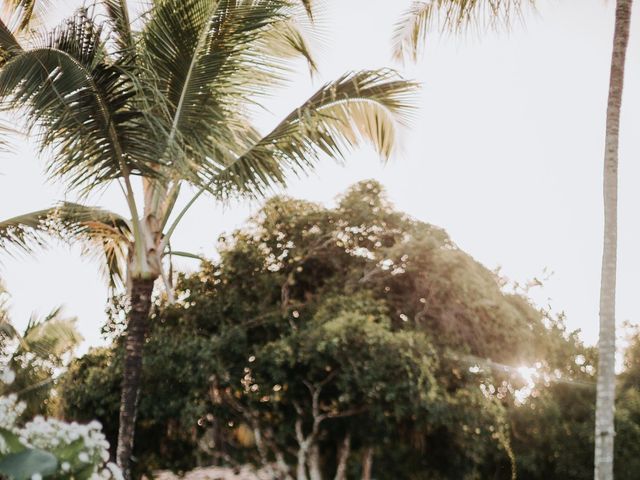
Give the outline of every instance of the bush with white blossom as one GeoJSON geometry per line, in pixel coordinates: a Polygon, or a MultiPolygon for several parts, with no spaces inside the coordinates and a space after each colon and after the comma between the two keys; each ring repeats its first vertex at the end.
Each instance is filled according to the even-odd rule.
{"type": "MultiPolygon", "coordinates": [[[[26,406],[14,394],[0,396],[0,478],[7,478],[15,480],[41,480],[45,479],[60,480],[122,480],[121,470],[114,464],[109,462],[109,444],[102,432],[100,423],[96,421],[87,424],[69,423],[39,416],[23,424],[19,421],[26,406]]],[[[14,378],[13,372],[6,368],[0,370],[0,383],[11,384],[14,378]]]]}

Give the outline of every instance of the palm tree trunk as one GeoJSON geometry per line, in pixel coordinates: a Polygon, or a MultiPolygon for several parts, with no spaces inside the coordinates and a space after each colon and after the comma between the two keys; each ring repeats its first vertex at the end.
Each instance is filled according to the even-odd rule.
{"type": "Polygon", "coordinates": [[[615,19],[615,27],[607,114],[604,171],[604,241],[601,276],[600,307],[599,358],[596,410],[594,476],[596,480],[613,480],[615,388],[615,314],[617,251],[618,158],[620,118],[626,55],[629,37],[631,13],[633,0],[617,0],[615,19]]]}
{"type": "Polygon", "coordinates": [[[119,423],[118,442],[116,455],[118,464],[122,469],[125,479],[129,480],[131,476],[131,457],[133,449],[138,396],[139,392],[142,367],[143,346],[148,329],[151,299],[154,283],[154,279],[133,279],[132,284],[129,315],[126,334],[124,366],[119,423]]]}

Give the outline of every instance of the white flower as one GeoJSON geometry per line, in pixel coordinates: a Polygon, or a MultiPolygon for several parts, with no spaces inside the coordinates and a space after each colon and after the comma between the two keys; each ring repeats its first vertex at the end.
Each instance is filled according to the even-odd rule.
{"type": "Polygon", "coordinates": [[[13,394],[3,397],[0,396],[0,427],[1,427],[16,433],[16,423],[24,411],[26,406],[23,402],[19,402],[15,394],[13,394]]]}
{"type": "Polygon", "coordinates": [[[9,368],[5,368],[0,371],[0,383],[3,383],[8,385],[12,383],[15,379],[15,372],[9,368]]]}
{"type": "Polygon", "coordinates": [[[110,471],[114,480],[124,480],[124,478],[122,472],[118,466],[114,463],[110,462],[106,466],[110,471]]]}
{"type": "MultiPolygon", "coordinates": [[[[76,442],[82,442],[82,450],[77,457],[79,461],[92,467],[92,480],[124,480],[119,468],[113,464],[107,463],[109,456],[109,445],[99,422],[94,421],[86,425],[75,423],[67,423],[59,420],[37,416],[23,426],[19,426],[18,422],[25,408],[25,404],[18,401],[17,396],[12,394],[7,396],[0,396],[0,427],[8,430],[16,435],[24,446],[38,448],[47,451],[53,451],[67,447],[76,442]]],[[[72,465],[68,462],[61,462],[57,476],[68,474],[72,471],[72,465]]],[[[0,435],[0,456],[8,449],[7,440],[0,435]]],[[[32,476],[30,480],[42,480],[42,475],[38,473],[32,476]]],[[[7,377],[6,370],[0,370],[3,379],[7,377]]]]}

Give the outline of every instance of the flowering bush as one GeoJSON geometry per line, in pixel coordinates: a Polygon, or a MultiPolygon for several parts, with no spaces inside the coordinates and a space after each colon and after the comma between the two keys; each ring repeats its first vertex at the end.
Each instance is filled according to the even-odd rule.
{"type": "MultiPolygon", "coordinates": [[[[109,461],[108,444],[99,423],[94,421],[86,425],[64,422],[54,419],[46,419],[39,416],[21,425],[20,419],[25,407],[24,403],[19,401],[15,394],[0,396],[0,477],[7,477],[14,480],[41,480],[45,478],[55,480],[122,480],[122,474],[117,466],[109,461]]],[[[11,384],[14,378],[14,373],[7,368],[0,370],[0,383],[11,384]]]]}

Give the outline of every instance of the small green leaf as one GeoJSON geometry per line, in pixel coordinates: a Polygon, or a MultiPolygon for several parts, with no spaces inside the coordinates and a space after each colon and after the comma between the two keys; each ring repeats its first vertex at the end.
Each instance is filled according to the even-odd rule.
{"type": "Polygon", "coordinates": [[[85,447],[84,441],[85,440],[81,438],[73,442],[60,448],[54,450],[56,457],[61,461],[68,461],[72,462],[85,447]]]}
{"type": "Polygon", "coordinates": [[[43,477],[54,474],[57,470],[58,466],[57,458],[49,452],[33,449],[26,449],[18,453],[14,453],[6,456],[0,460],[0,474],[7,476],[13,480],[30,480],[34,474],[39,474],[43,477]]]}
{"type": "Polygon", "coordinates": [[[11,454],[21,452],[27,448],[20,442],[19,437],[10,431],[4,428],[0,428],[0,435],[7,444],[9,451],[7,452],[11,454]]]}
{"type": "Polygon", "coordinates": [[[73,476],[75,480],[87,480],[91,477],[95,470],[95,466],[91,464],[86,466],[79,470],[75,471],[73,476]]]}

